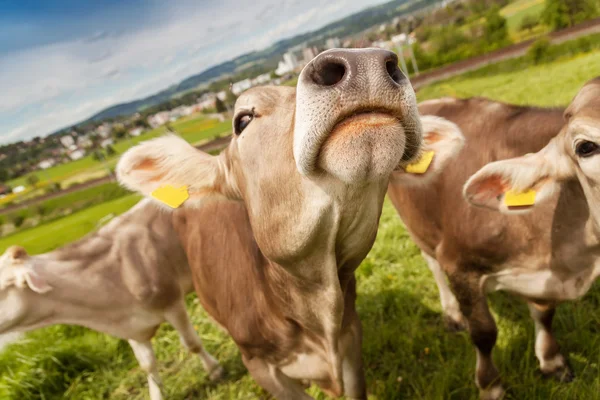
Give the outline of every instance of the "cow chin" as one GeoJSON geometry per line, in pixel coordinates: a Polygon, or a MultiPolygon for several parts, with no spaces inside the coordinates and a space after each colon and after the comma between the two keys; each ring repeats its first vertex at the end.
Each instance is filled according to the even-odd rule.
{"type": "Polygon", "coordinates": [[[336,125],[320,150],[318,158],[318,167],[329,174],[346,183],[356,183],[387,179],[391,173],[398,165],[404,153],[406,145],[405,132],[402,125],[398,119],[392,116],[384,114],[362,114],[350,118],[336,125]]]}

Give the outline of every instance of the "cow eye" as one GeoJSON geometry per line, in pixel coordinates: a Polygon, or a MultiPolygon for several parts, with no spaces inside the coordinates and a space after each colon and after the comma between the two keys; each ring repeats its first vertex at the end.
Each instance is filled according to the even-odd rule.
{"type": "Polygon", "coordinates": [[[234,127],[235,133],[236,135],[240,135],[244,129],[248,126],[253,119],[254,117],[253,113],[243,113],[238,115],[235,120],[234,127]]]}
{"type": "Polygon", "coordinates": [[[596,143],[589,141],[583,141],[576,145],[576,154],[581,157],[588,157],[598,153],[598,152],[600,148],[596,143]]]}

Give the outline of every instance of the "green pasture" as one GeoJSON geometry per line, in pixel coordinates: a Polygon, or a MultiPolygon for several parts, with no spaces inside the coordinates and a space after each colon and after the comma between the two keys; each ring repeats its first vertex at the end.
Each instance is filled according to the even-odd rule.
{"type": "Polygon", "coordinates": [[[136,195],[129,195],[117,199],[94,206],[60,219],[29,229],[24,230],[17,233],[0,239],[0,253],[3,253],[10,245],[20,245],[24,247],[32,254],[36,254],[46,252],[54,249],[59,246],[73,241],[78,239],[96,228],[99,220],[111,214],[117,215],[127,210],[136,203],[140,198],[136,195]]]}
{"type": "MultiPolygon", "coordinates": [[[[36,171],[30,174],[38,176],[41,186],[44,182],[85,181],[88,176],[95,178],[101,176],[98,172],[106,171],[106,166],[111,167],[115,165],[119,155],[137,143],[162,135],[167,129],[163,126],[156,129],[148,131],[142,135],[117,142],[113,147],[117,151],[116,155],[103,162],[96,161],[89,155],[81,159],[40,171],[36,171]]],[[[202,141],[212,139],[231,130],[231,121],[221,122],[199,115],[195,115],[171,123],[170,126],[187,141],[195,144],[202,141]]],[[[21,185],[26,185],[28,174],[17,179],[7,182],[8,186],[15,187],[21,185]]],[[[0,199],[0,206],[7,201],[15,201],[10,197],[6,200],[0,199]]]]}
{"type": "Polygon", "coordinates": [[[510,3],[501,10],[501,15],[506,18],[508,30],[510,35],[513,40],[518,41],[530,38],[532,36],[547,32],[549,28],[540,23],[540,25],[530,32],[521,32],[519,29],[524,18],[528,16],[533,16],[539,19],[542,12],[545,6],[545,0],[519,0],[510,3]]]}
{"type": "MultiPolygon", "coordinates": [[[[540,106],[559,106],[568,104],[584,83],[593,78],[600,75],[600,50],[591,53],[583,54],[571,59],[562,60],[549,64],[545,64],[493,74],[494,65],[490,67],[492,74],[488,75],[477,72],[456,77],[421,89],[418,93],[419,101],[447,96],[464,98],[475,96],[486,96],[497,100],[521,105],[532,104],[540,106]]],[[[503,63],[508,64],[520,62],[517,60],[510,60],[503,63]]]]}

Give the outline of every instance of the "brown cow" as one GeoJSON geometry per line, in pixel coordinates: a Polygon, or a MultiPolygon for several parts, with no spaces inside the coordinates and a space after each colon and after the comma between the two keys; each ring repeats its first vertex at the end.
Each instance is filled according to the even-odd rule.
{"type": "MultiPolygon", "coordinates": [[[[573,222],[586,220],[587,210],[580,186],[576,182],[568,184],[570,192],[564,191],[557,209],[558,197],[542,206],[534,213],[512,217],[488,210],[470,206],[462,194],[463,186],[470,176],[487,163],[539,151],[564,127],[563,110],[515,106],[480,98],[462,100],[447,98],[420,103],[419,110],[422,115],[434,115],[449,119],[460,127],[466,139],[465,146],[457,157],[458,162],[451,164],[428,185],[404,187],[391,182],[388,193],[399,214],[424,256],[437,281],[446,317],[456,326],[464,326],[466,320],[473,342],[477,349],[476,381],[483,399],[499,399],[503,393],[498,373],[492,361],[491,353],[497,337],[496,325],[487,305],[486,292],[498,288],[493,279],[482,285],[489,276],[512,276],[512,268],[540,269],[547,272],[552,265],[571,265],[579,253],[589,255],[589,251],[583,251],[583,241],[575,247],[572,242],[581,238],[581,224],[573,222]],[[570,224],[561,224],[553,215],[560,215],[570,220],[570,224]],[[456,299],[449,289],[443,271],[447,274],[456,299]]],[[[532,296],[527,298],[537,328],[536,351],[543,372],[567,380],[571,374],[550,332],[550,328],[556,296],[532,296]]]]}
{"type": "MultiPolygon", "coordinates": [[[[355,291],[354,272],[373,244],[390,173],[395,169],[400,170],[420,153],[422,131],[413,90],[398,68],[396,54],[378,49],[331,50],[321,54],[306,66],[300,76],[297,88],[267,87],[251,89],[240,96],[235,105],[234,136],[228,148],[216,158],[196,150],[175,136],[152,140],[128,151],[117,165],[118,178],[125,185],[146,195],[164,190],[166,185],[177,188],[184,208],[204,204],[202,219],[191,218],[186,210],[175,212],[175,220],[190,261],[199,298],[208,311],[233,337],[241,351],[243,360],[253,378],[277,399],[311,399],[304,391],[306,382],[315,382],[331,395],[365,399],[366,395],[361,356],[361,326],[354,307],[355,291]],[[225,233],[200,231],[200,225],[215,226],[218,222],[226,225],[225,233]],[[208,200],[218,198],[241,200],[239,205],[209,204],[208,200]]],[[[441,169],[444,158],[440,157],[430,168],[432,172],[441,169]]],[[[432,146],[443,153],[443,140],[432,146]]]]}

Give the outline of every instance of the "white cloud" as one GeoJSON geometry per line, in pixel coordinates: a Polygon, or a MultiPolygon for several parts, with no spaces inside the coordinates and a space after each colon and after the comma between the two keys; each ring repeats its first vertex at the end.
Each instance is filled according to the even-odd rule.
{"type": "Polygon", "coordinates": [[[277,40],[305,31],[314,29],[327,22],[337,19],[342,11],[346,14],[380,0],[347,0],[333,1],[325,8],[315,0],[289,0],[281,2],[273,0],[256,0],[252,8],[238,6],[234,0],[226,0],[213,4],[198,6],[197,2],[169,4],[161,23],[144,25],[144,21],[132,21],[134,31],[118,33],[100,30],[84,38],[52,44],[2,56],[0,65],[0,141],[5,142],[33,136],[44,135],[69,124],[79,121],[108,106],[152,94],[208,67],[246,52],[262,48],[277,40]]]}

